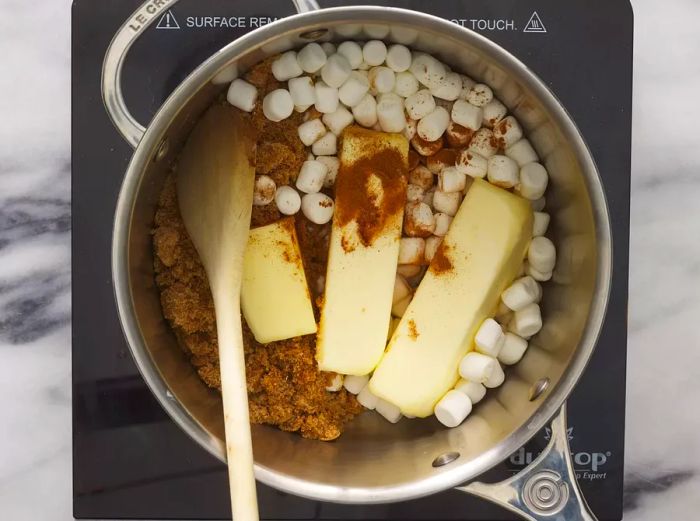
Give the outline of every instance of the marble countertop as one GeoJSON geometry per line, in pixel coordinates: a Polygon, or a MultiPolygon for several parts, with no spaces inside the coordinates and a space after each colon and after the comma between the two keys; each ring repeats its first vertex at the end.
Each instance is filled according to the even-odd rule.
{"type": "MultiPolygon", "coordinates": [[[[67,0],[49,0],[40,4],[6,0],[0,6],[0,115],[0,351],[0,440],[0,511],[10,520],[71,520],[70,327],[70,84],[70,8],[67,0]]],[[[625,505],[627,520],[695,519],[700,508],[700,378],[700,329],[696,323],[700,316],[700,161],[699,146],[700,94],[700,4],[695,0],[633,0],[636,21],[631,250],[625,505]]]]}

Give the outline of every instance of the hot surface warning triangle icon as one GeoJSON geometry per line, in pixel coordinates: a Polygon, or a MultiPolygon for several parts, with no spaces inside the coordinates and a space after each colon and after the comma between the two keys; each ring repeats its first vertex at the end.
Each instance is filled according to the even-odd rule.
{"type": "Polygon", "coordinates": [[[547,31],[540,17],[535,10],[530,18],[523,31],[527,33],[546,33],[547,31]]]}
{"type": "Polygon", "coordinates": [[[158,29],[181,29],[172,11],[169,10],[163,14],[159,20],[156,27],[158,29]]]}

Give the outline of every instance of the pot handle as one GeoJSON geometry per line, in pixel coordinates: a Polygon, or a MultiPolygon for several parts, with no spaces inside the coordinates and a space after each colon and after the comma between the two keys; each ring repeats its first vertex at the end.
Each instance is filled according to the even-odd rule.
{"type": "Polygon", "coordinates": [[[513,512],[530,521],[598,521],[587,504],[578,486],[574,470],[568,441],[565,403],[551,423],[551,439],[544,451],[529,465],[516,475],[500,483],[490,484],[472,482],[457,489],[493,502],[513,512]]]}
{"type": "MultiPolygon", "coordinates": [[[[135,149],[145,132],[145,127],[136,120],[127,107],[123,95],[121,83],[122,68],[127,54],[132,45],[149,26],[164,12],[176,4],[179,0],[147,0],[135,11],[119,29],[112,40],[106,52],[102,67],[101,86],[103,100],[107,113],[115,126],[125,140],[135,149]]],[[[318,10],[319,6],[316,0],[292,0],[298,13],[303,13],[318,10]]]]}

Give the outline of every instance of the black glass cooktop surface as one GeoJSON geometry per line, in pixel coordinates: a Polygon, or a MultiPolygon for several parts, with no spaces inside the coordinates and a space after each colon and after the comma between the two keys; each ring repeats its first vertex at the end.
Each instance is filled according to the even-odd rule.
{"type": "MultiPolygon", "coordinates": [[[[230,516],[225,466],[194,443],[167,416],[150,393],[132,361],[118,321],[111,282],[110,253],[112,219],[119,186],[132,151],[113,128],[103,108],[99,87],[102,58],[115,31],[140,4],[139,0],[76,0],[73,7],[73,406],[74,515],[78,518],[179,519],[223,519],[230,516]]],[[[610,206],[615,247],[612,295],[603,331],[589,368],[569,401],[569,434],[581,485],[591,507],[601,520],[618,520],[622,515],[629,212],[632,57],[632,10],[627,0],[591,4],[588,0],[411,0],[391,2],[366,2],[423,10],[476,30],[508,49],[544,79],[574,118],[592,150],[600,170],[610,206]]],[[[139,121],[147,122],[174,87],[200,62],[229,41],[262,24],[293,13],[289,0],[183,0],[160,18],[134,46],[123,69],[126,100],[139,121]]],[[[469,520],[514,519],[513,515],[491,504],[454,491],[404,503],[370,506],[337,505],[300,499],[261,485],[258,492],[262,519],[469,520]]],[[[546,429],[487,477],[494,480],[508,476],[531,460],[546,445],[546,429]]],[[[323,6],[340,5],[344,2],[320,0],[323,6]]]]}

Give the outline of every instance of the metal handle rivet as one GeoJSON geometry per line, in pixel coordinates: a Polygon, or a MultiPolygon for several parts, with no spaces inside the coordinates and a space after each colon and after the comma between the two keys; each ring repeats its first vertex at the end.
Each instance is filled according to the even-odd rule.
{"type": "Polygon", "coordinates": [[[318,29],[305,32],[300,34],[299,37],[303,39],[313,41],[317,40],[323,36],[328,32],[328,29],[322,28],[323,29],[318,29]]]}
{"type": "Polygon", "coordinates": [[[431,465],[436,468],[444,466],[454,461],[460,457],[460,452],[448,452],[442,454],[434,459],[431,465]]]}
{"type": "Polygon", "coordinates": [[[167,154],[169,150],[170,144],[168,138],[164,138],[159,145],[157,149],[154,161],[157,162],[161,161],[167,154]]]}
{"type": "Polygon", "coordinates": [[[530,388],[528,397],[529,401],[534,401],[542,395],[546,391],[550,384],[550,380],[547,376],[536,381],[530,388]]]}

